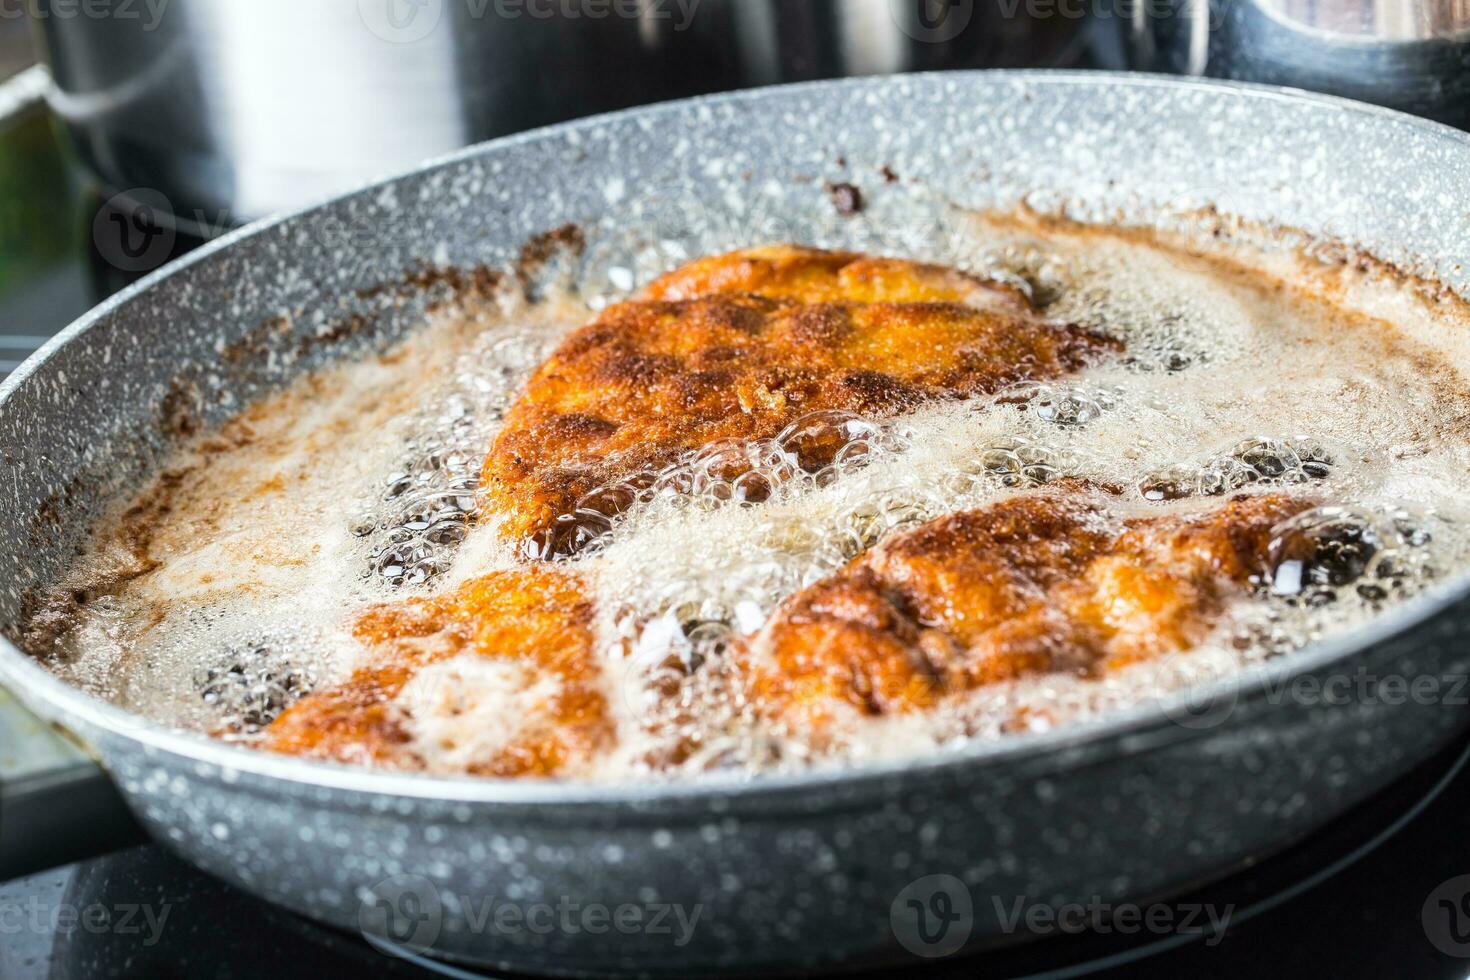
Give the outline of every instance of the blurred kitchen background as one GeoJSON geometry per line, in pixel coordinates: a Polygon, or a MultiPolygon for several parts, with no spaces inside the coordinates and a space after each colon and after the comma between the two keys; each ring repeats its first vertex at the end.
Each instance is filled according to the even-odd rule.
{"type": "Polygon", "coordinates": [[[115,271],[138,273],[174,253],[158,241],[193,243],[264,215],[296,207],[490,137],[617,108],[738,88],[855,75],[970,68],[1085,68],[1142,70],[1272,82],[1364,99],[1465,127],[1470,120],[1470,0],[311,0],[0,0],[0,77],[13,77],[35,58],[46,67],[9,86],[13,102],[42,90],[65,154],[105,214],[98,231],[121,236],[99,246],[115,271]],[[153,224],[166,226],[166,237],[143,234],[153,224]]]}
{"type": "Polygon", "coordinates": [[[7,79],[34,62],[34,55],[27,23],[23,18],[13,18],[0,22],[0,79],[7,79]]]}

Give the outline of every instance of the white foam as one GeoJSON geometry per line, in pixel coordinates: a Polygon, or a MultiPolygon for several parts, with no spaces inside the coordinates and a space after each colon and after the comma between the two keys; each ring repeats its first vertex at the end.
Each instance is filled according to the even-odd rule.
{"type": "Polygon", "coordinates": [[[394,706],[402,712],[411,745],[429,761],[432,770],[453,773],[491,764],[495,757],[529,729],[548,726],[554,722],[545,707],[555,699],[560,688],[554,676],[534,677],[523,663],[465,654],[424,668],[410,680],[395,700],[394,706]]]}

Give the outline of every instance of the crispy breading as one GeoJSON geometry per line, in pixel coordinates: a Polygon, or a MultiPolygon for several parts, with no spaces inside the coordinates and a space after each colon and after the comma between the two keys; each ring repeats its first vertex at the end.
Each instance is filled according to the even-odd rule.
{"type": "MultiPolygon", "coordinates": [[[[1091,677],[1198,644],[1218,622],[1228,600],[1262,572],[1273,527],[1312,504],[1283,494],[1240,496],[1205,512],[1120,519],[1111,514],[1102,491],[1071,485],[938,519],[877,545],[836,574],[788,598],[758,633],[735,642],[727,656],[728,669],[746,703],[776,728],[820,747],[845,726],[862,718],[931,710],[945,699],[986,685],[1057,670],[1091,677]]],[[[434,769],[400,694],[425,668],[468,654],[525,667],[526,684],[552,682],[551,692],[533,705],[506,705],[506,710],[526,712],[515,738],[462,767],[472,775],[553,776],[583,765],[614,746],[617,737],[594,648],[593,609],[578,576],[542,565],[477,578],[444,595],[373,607],[358,617],[352,633],[367,649],[364,662],[345,683],[310,694],[268,728],[263,747],[284,753],[403,769],[434,769]]]]}
{"type": "MultiPolygon", "coordinates": [[[[1060,376],[1120,347],[1116,341],[1077,326],[1046,323],[1017,290],[936,265],[778,245],[698,260],[652,283],[639,298],[610,307],[565,340],[531,378],[484,462],[482,487],[493,508],[505,516],[504,531],[514,538],[541,538],[535,554],[566,553],[576,547],[544,540],[590,491],[614,480],[661,469],[687,452],[723,440],[769,439],[802,415],[818,410],[842,410],[869,417],[891,416],[935,397],[988,394],[1016,380],[1060,376]]],[[[829,462],[832,447],[813,447],[801,464],[812,470],[829,462]]]]}
{"type": "Polygon", "coordinates": [[[551,681],[549,694],[536,701],[513,739],[466,767],[471,774],[493,776],[550,776],[595,757],[612,743],[616,730],[608,714],[601,669],[595,657],[591,606],[576,575],[534,566],[523,571],[497,572],[468,582],[446,595],[372,607],[356,619],[352,634],[367,650],[364,663],[341,685],[312,693],[287,710],[267,729],[263,747],[283,753],[409,770],[432,768],[414,744],[407,709],[396,699],[413,678],[427,667],[467,654],[524,667],[527,684],[551,681]]]}
{"type": "Polygon", "coordinates": [[[656,301],[681,301],[722,294],[743,293],[810,304],[831,303],[925,303],[946,302],[1029,311],[1029,302],[1015,287],[978,278],[948,267],[907,260],[787,245],[771,245],[696,259],[651,282],[639,298],[656,301]]]}
{"type": "Polygon", "coordinates": [[[872,548],[841,571],[787,599],[763,629],[735,646],[732,663],[752,707],[782,730],[820,742],[844,720],[932,709],[946,697],[989,684],[1056,670],[1096,676],[1145,659],[1195,647],[1218,621],[1226,600],[1262,570],[1272,527],[1311,505],[1284,495],[1242,496],[1201,514],[1116,519],[1098,497],[1074,488],[1009,501],[940,518],[872,548]]]}

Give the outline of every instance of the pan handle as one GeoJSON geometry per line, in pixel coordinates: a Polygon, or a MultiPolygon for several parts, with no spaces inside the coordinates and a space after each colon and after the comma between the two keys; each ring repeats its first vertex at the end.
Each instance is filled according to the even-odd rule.
{"type": "Polygon", "coordinates": [[[4,688],[0,686],[0,882],[139,843],[148,839],[112,781],[88,752],[24,709],[4,688]]]}

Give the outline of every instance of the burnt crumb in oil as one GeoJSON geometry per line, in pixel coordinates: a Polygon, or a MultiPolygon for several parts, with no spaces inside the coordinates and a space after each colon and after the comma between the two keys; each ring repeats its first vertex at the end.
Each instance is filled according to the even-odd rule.
{"type": "Polygon", "coordinates": [[[861,189],[852,183],[845,182],[827,184],[827,192],[838,214],[844,217],[854,216],[864,211],[865,201],[861,189]]]}
{"type": "Polygon", "coordinates": [[[568,223],[534,236],[523,243],[519,256],[514,268],[515,275],[524,290],[531,294],[539,273],[560,254],[574,259],[584,253],[586,245],[585,234],[579,226],[573,223],[568,223]]]}

